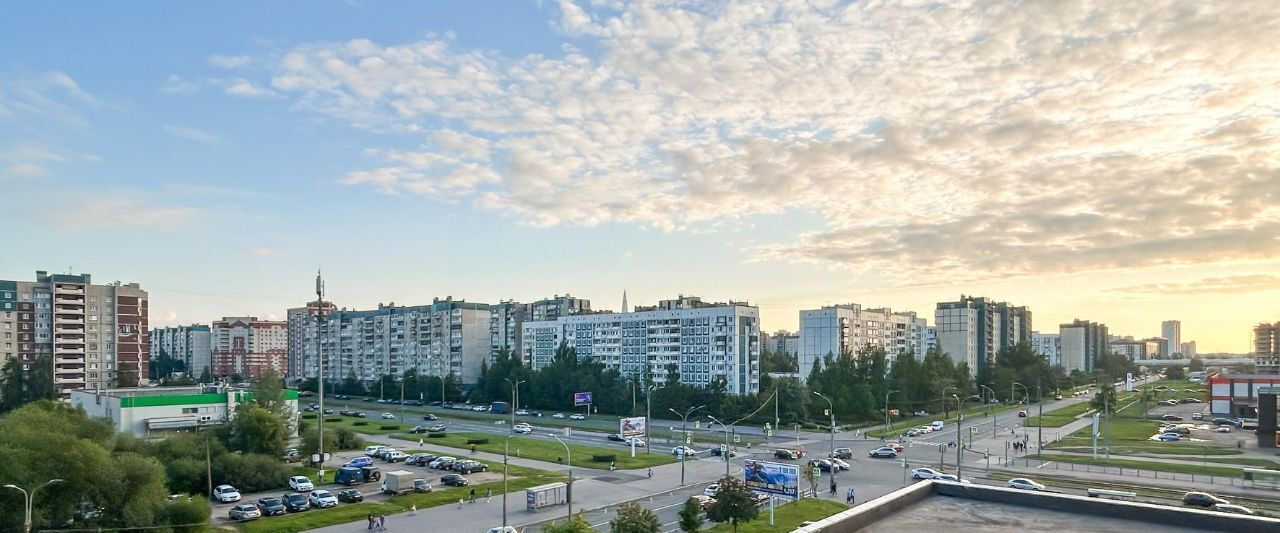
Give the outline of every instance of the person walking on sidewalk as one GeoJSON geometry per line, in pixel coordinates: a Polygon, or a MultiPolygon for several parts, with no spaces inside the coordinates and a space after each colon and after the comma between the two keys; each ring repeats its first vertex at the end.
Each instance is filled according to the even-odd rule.
{"type": "Polygon", "coordinates": [[[370,512],[367,517],[368,523],[368,530],[373,530],[375,525],[376,521],[374,514],[370,512]]]}
{"type": "Polygon", "coordinates": [[[378,529],[381,531],[385,531],[386,527],[385,525],[386,521],[385,515],[378,515],[378,529]]]}
{"type": "Polygon", "coordinates": [[[471,488],[469,492],[469,503],[474,503],[476,498],[475,492],[475,488],[471,488]]]}
{"type": "Polygon", "coordinates": [[[652,479],[653,475],[653,471],[652,468],[649,468],[647,472],[648,478],[651,479],[652,479]]]}
{"type": "Polygon", "coordinates": [[[486,496],[486,501],[487,503],[491,502],[492,498],[492,494],[493,490],[491,486],[487,489],[486,496]]]}

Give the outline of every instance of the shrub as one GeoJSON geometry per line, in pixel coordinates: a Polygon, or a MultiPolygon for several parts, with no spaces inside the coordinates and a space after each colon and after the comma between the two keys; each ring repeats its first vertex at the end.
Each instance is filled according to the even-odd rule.
{"type": "Polygon", "coordinates": [[[340,417],[326,417],[324,422],[331,423],[340,423],[344,420],[340,417]]]}
{"type": "Polygon", "coordinates": [[[290,467],[275,457],[261,454],[235,454],[229,453],[216,458],[213,465],[214,484],[230,484],[245,493],[259,492],[278,489],[287,484],[287,479],[291,472],[290,467]]]}
{"type": "Polygon", "coordinates": [[[365,421],[356,421],[351,424],[354,426],[367,426],[369,422],[365,421]]]}
{"type": "Polygon", "coordinates": [[[313,413],[304,413],[300,415],[302,419],[316,419],[317,415],[313,413]]]}
{"type": "Polygon", "coordinates": [[[616,460],[616,454],[599,454],[597,455],[592,455],[592,461],[597,462],[612,462],[616,460]]]}
{"type": "Polygon", "coordinates": [[[366,446],[365,441],[355,432],[347,428],[340,428],[335,432],[334,449],[343,450],[347,450],[360,449],[366,446]]]}
{"type": "Polygon", "coordinates": [[[443,438],[447,436],[448,435],[444,432],[440,432],[436,433],[429,433],[427,434],[427,438],[443,438]]]}
{"type": "Polygon", "coordinates": [[[180,500],[166,505],[161,509],[160,516],[163,523],[179,526],[172,529],[176,533],[195,533],[209,530],[203,522],[207,522],[211,513],[211,504],[207,498],[198,496],[187,500],[180,500]]]}
{"type": "Polygon", "coordinates": [[[480,445],[489,443],[489,438],[470,438],[465,442],[469,445],[480,445]]]}
{"type": "Polygon", "coordinates": [[[401,427],[397,424],[385,424],[380,426],[381,431],[382,430],[397,430],[401,427]]]}

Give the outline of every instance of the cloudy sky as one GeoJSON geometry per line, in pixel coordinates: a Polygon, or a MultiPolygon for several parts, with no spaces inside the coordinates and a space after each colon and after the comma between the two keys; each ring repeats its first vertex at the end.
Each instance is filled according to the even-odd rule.
{"type": "Polygon", "coordinates": [[[30,279],[34,270],[89,272],[99,281],[138,281],[151,291],[153,323],[206,322],[224,315],[276,316],[308,299],[315,267],[323,265],[332,299],[348,307],[423,303],[445,294],[472,301],[529,300],[568,292],[616,310],[625,288],[633,305],[685,293],[759,304],[767,330],[796,328],[797,310],[846,301],[931,314],[935,302],[971,293],[1031,306],[1041,332],[1077,317],[1106,322],[1116,334],[1157,336],[1161,319],[1177,318],[1202,351],[1247,351],[1253,323],[1280,319],[1280,17],[1271,1],[736,1],[700,2],[593,0],[512,2],[260,2],[104,4],[5,3],[0,14],[0,199],[4,212],[0,279],[30,279]]]}

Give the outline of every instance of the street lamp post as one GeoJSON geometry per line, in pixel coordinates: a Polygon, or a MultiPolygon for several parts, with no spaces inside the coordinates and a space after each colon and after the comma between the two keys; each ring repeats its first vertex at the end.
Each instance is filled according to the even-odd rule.
{"type": "Polygon", "coordinates": [[[1038,422],[1037,427],[1038,431],[1037,444],[1037,454],[1040,454],[1042,449],[1043,425],[1043,399],[1040,382],[1040,378],[1037,378],[1037,389],[1038,411],[1038,422]]]}
{"type": "Polygon", "coordinates": [[[1022,384],[1017,382],[1013,382],[1011,386],[1011,401],[1015,401],[1014,392],[1016,389],[1016,387],[1022,387],[1024,394],[1024,398],[1029,401],[1029,391],[1026,386],[1022,384]]]}
{"type": "Polygon", "coordinates": [[[7,484],[3,487],[13,489],[23,492],[24,498],[24,507],[25,515],[23,527],[24,533],[30,533],[32,524],[33,505],[35,494],[38,490],[50,484],[62,482],[62,479],[52,479],[36,487],[29,492],[21,487],[13,484],[7,484]]]}
{"type": "Polygon", "coordinates": [[[657,385],[651,384],[646,387],[646,413],[645,432],[646,454],[652,453],[651,452],[653,445],[650,435],[650,425],[652,424],[651,413],[651,397],[653,391],[657,385]]]}
{"type": "Polygon", "coordinates": [[[705,406],[697,406],[688,409],[683,413],[676,411],[672,408],[668,409],[682,419],[682,441],[680,445],[681,453],[679,455],[681,466],[681,479],[680,484],[682,487],[685,483],[685,468],[686,452],[688,448],[687,417],[695,411],[705,406]]]}
{"type": "Polygon", "coordinates": [[[892,423],[889,412],[890,409],[889,402],[890,395],[896,392],[901,392],[898,390],[891,390],[886,392],[885,409],[885,413],[886,425],[891,432],[892,430],[892,423]]]}
{"type": "Polygon", "coordinates": [[[725,476],[727,479],[730,475],[730,447],[729,443],[730,433],[730,427],[715,417],[708,414],[709,419],[721,425],[725,435],[725,445],[722,454],[724,456],[725,468],[725,476]]]}
{"type": "Polygon", "coordinates": [[[948,408],[946,399],[948,390],[959,390],[954,386],[947,386],[943,388],[941,400],[944,411],[944,420],[949,417],[949,413],[947,411],[948,408]]]}
{"type": "Polygon", "coordinates": [[[399,406],[400,422],[402,425],[404,422],[404,412],[405,380],[402,374],[399,376],[400,386],[400,402],[399,406]]]}
{"type": "Polygon", "coordinates": [[[956,463],[957,469],[956,475],[958,479],[962,479],[962,439],[961,425],[963,420],[963,402],[967,400],[976,398],[980,399],[979,395],[972,395],[962,399],[953,393],[952,397],[957,401],[958,416],[957,417],[957,433],[956,437],[957,457],[956,463]]]}
{"type": "Polygon", "coordinates": [[[508,467],[509,445],[509,441],[512,435],[508,434],[504,439],[503,474],[502,515],[502,529],[504,533],[506,532],[507,522],[507,517],[508,467]]]}
{"type": "Polygon", "coordinates": [[[572,486],[573,480],[571,456],[571,452],[566,443],[553,433],[548,433],[548,435],[564,446],[566,451],[566,460],[568,467],[568,488],[567,492],[568,518],[572,519],[572,486]]]}
{"type": "Polygon", "coordinates": [[[526,380],[516,380],[514,381],[509,378],[503,378],[507,383],[511,385],[513,402],[511,409],[511,427],[510,431],[514,431],[515,419],[515,412],[518,408],[518,388],[520,384],[527,382],[526,380]]]}
{"type": "MultiPolygon", "coordinates": [[[[979,384],[980,388],[990,392],[992,400],[995,400],[996,396],[994,390],[984,385],[979,384]]],[[[997,438],[997,422],[996,417],[992,417],[993,438],[997,438]]],[[[990,409],[990,404],[984,398],[983,402],[987,404],[988,414],[989,416],[991,414],[990,409]]]]}
{"type": "Polygon", "coordinates": [[[831,454],[834,455],[834,443],[835,429],[834,408],[831,399],[817,391],[813,391],[815,395],[817,395],[827,401],[829,405],[830,423],[830,440],[831,454]]]}

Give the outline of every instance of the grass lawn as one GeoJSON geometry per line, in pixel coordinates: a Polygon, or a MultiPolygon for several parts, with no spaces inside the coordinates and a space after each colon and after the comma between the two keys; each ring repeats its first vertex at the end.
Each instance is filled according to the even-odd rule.
{"type": "MultiPolygon", "coordinates": [[[[868,437],[895,437],[904,433],[911,428],[929,424],[933,421],[940,420],[949,425],[955,423],[956,419],[955,413],[951,412],[952,416],[944,419],[941,412],[922,417],[908,417],[893,420],[893,429],[884,428],[865,432],[868,437]]],[[[967,420],[972,421],[974,417],[980,416],[986,412],[986,406],[976,405],[978,406],[967,406],[964,411],[967,420]]],[[[1022,407],[1018,405],[992,405],[992,413],[1000,413],[1022,407]]]]}
{"type": "MultiPolygon", "coordinates": [[[[793,502],[775,507],[774,526],[769,526],[769,512],[767,506],[761,510],[757,518],[750,522],[739,524],[738,533],[786,532],[794,530],[800,523],[822,519],[850,508],[836,501],[810,498],[806,498],[793,502]]],[[[724,523],[707,530],[710,533],[728,533],[733,531],[732,524],[724,523]]]]}
{"type": "Polygon", "coordinates": [[[1069,463],[1131,468],[1191,474],[1208,475],[1241,478],[1242,470],[1237,468],[1201,465],[1179,464],[1137,460],[1113,458],[1109,461],[1104,458],[1094,459],[1090,457],[1048,453],[1039,455],[1041,460],[1069,463]]]}
{"type": "MultiPolygon", "coordinates": [[[[617,469],[645,468],[675,462],[675,458],[666,450],[655,450],[651,453],[646,454],[643,449],[638,449],[635,459],[630,457],[629,448],[610,448],[569,444],[573,459],[573,466],[602,469],[609,468],[609,461],[592,461],[592,455],[614,455],[617,469]]],[[[565,448],[559,442],[517,437],[511,438],[510,455],[530,459],[555,463],[558,458],[565,458],[565,448]]],[[[449,432],[444,438],[424,438],[424,442],[437,445],[469,450],[468,439],[488,439],[489,443],[477,445],[477,450],[491,453],[502,454],[504,450],[504,438],[496,435],[464,432],[449,432]]],[[[393,438],[412,441],[418,441],[419,435],[397,435],[393,438]]]]}
{"type": "MultiPolygon", "coordinates": [[[[1239,455],[1243,453],[1238,450],[1211,446],[1206,449],[1195,444],[1179,441],[1170,443],[1160,442],[1128,443],[1120,445],[1111,445],[1111,451],[1113,455],[1141,454],[1162,455],[1175,455],[1196,456],[1203,455],[1216,456],[1239,455]]],[[[1046,445],[1047,449],[1066,452],[1091,453],[1091,447],[1076,444],[1072,446],[1046,445]]],[[[1229,462],[1225,458],[1223,462],[1229,462]]]]}
{"type": "MultiPolygon", "coordinates": [[[[401,424],[393,420],[385,420],[373,418],[367,418],[363,419],[350,417],[337,417],[330,415],[325,420],[325,429],[345,428],[363,434],[377,434],[382,435],[405,431],[413,427],[417,423],[409,423],[401,424]],[[382,429],[383,426],[395,426],[395,429],[382,429]],[[363,421],[365,425],[355,425],[363,421]],[[338,421],[333,421],[336,417],[338,421]]],[[[304,420],[313,428],[317,426],[316,418],[308,418],[304,416],[304,420]]]]}
{"type": "Polygon", "coordinates": [[[1064,426],[1078,419],[1074,417],[1066,416],[1054,416],[1046,415],[1043,417],[1031,416],[1027,419],[1025,427],[1050,427],[1055,428],[1064,426]]]}
{"type": "MultiPolygon", "coordinates": [[[[433,491],[429,493],[413,493],[396,496],[382,503],[341,504],[337,507],[324,510],[310,510],[306,512],[278,517],[272,517],[240,524],[240,529],[247,533],[294,533],[327,526],[362,520],[370,513],[391,515],[408,511],[412,505],[422,509],[456,502],[473,487],[478,494],[483,494],[491,487],[496,495],[501,494],[503,482],[499,480],[457,488],[439,485],[437,472],[423,470],[423,477],[432,483],[433,491]]],[[[508,488],[510,492],[519,492],[527,488],[564,479],[561,474],[509,464],[508,471],[508,488]]],[[[502,464],[488,461],[481,461],[488,465],[491,471],[501,472],[502,464]]],[[[377,489],[376,483],[356,487],[366,492],[377,489]]]]}

